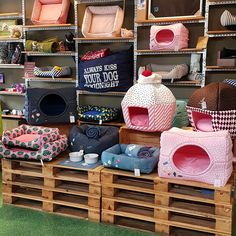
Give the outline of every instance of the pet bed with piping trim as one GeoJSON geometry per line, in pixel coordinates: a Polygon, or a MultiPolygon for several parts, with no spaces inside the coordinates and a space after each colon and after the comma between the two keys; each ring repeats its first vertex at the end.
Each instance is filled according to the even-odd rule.
{"type": "Polygon", "coordinates": [[[119,109],[115,108],[111,108],[99,106],[85,105],[87,106],[81,106],[80,105],[78,114],[79,120],[85,121],[89,121],[94,122],[94,121],[101,122],[99,121],[105,122],[109,122],[114,120],[118,118],[119,114],[119,109]]]}
{"type": "Polygon", "coordinates": [[[120,36],[121,28],[123,23],[124,15],[124,11],[118,6],[90,6],[86,8],[83,20],[81,31],[83,35],[85,38],[114,37],[118,37],[120,36]]]}
{"type": "Polygon", "coordinates": [[[71,68],[67,66],[62,67],[58,66],[53,66],[55,67],[49,66],[45,67],[34,67],[34,75],[37,77],[48,77],[57,78],[61,77],[70,76],[71,74],[71,68]]]}
{"type": "Polygon", "coordinates": [[[35,0],[34,3],[31,18],[32,23],[35,24],[64,24],[66,23],[70,5],[70,0],[35,0]]]}
{"type": "Polygon", "coordinates": [[[141,173],[151,173],[156,166],[157,163],[159,159],[159,148],[140,146],[142,145],[130,144],[129,145],[123,144],[116,144],[102,153],[102,157],[101,157],[103,165],[106,167],[115,168],[119,169],[126,170],[134,171],[134,169],[139,169],[141,173]]]}
{"type": "Polygon", "coordinates": [[[78,151],[82,149],[84,150],[85,154],[90,153],[96,153],[100,155],[103,151],[118,143],[119,141],[119,130],[117,127],[109,126],[98,126],[86,125],[82,125],[80,126],[73,126],[70,131],[69,136],[69,147],[71,151],[78,151]]]}
{"type": "Polygon", "coordinates": [[[68,145],[67,142],[67,136],[59,134],[59,130],[55,128],[50,128],[44,127],[23,125],[10,131],[4,131],[2,139],[0,143],[0,158],[18,159],[31,160],[29,159],[36,160],[50,161],[62,152],[65,151],[68,145]]]}

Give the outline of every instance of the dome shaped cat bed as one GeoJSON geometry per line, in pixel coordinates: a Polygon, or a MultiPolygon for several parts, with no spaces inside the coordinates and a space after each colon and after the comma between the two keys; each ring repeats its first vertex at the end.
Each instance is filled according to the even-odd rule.
{"type": "Polygon", "coordinates": [[[151,27],[150,34],[150,49],[153,50],[174,50],[176,51],[188,47],[189,34],[189,30],[181,23],[180,23],[175,24],[162,26],[158,26],[154,25],[151,27]]]}
{"type": "Polygon", "coordinates": [[[232,85],[225,83],[212,83],[202,88],[197,90],[190,96],[187,108],[189,118],[194,130],[207,132],[223,130],[228,130],[230,133],[232,138],[236,137],[236,87],[232,85]]]}
{"type": "Polygon", "coordinates": [[[169,129],[171,126],[176,106],[176,101],[174,96],[170,90],[165,86],[161,84],[161,76],[154,74],[150,71],[144,71],[139,77],[138,83],[131,87],[128,91],[123,99],[121,104],[125,122],[129,128],[138,130],[151,132],[158,131],[163,131],[169,129]]]}
{"type": "Polygon", "coordinates": [[[225,185],[232,174],[233,164],[232,142],[228,131],[208,132],[209,133],[201,132],[188,131],[176,128],[172,128],[171,130],[163,132],[161,136],[161,143],[160,158],[158,166],[158,173],[160,177],[170,178],[174,178],[197,181],[215,185],[219,187],[225,185]]]}

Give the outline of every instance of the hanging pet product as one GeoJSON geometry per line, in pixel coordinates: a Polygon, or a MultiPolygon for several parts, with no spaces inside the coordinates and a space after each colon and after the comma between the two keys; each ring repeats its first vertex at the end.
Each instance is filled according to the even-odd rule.
{"type": "Polygon", "coordinates": [[[114,37],[120,37],[121,35],[121,28],[123,23],[124,17],[124,12],[125,0],[124,3],[123,10],[118,6],[90,6],[86,8],[82,25],[81,31],[84,37],[87,38],[93,38],[114,37]]]}
{"type": "Polygon", "coordinates": [[[178,23],[176,24],[160,26],[153,25],[151,28],[150,33],[150,49],[153,50],[173,50],[177,51],[181,49],[189,47],[188,46],[189,35],[189,31],[182,23],[178,23]]]}
{"type": "Polygon", "coordinates": [[[176,106],[176,101],[174,96],[170,90],[165,86],[161,82],[161,76],[150,71],[144,71],[139,77],[138,83],[131,87],[126,94],[121,103],[125,122],[128,127],[132,129],[151,132],[160,131],[168,130],[171,126],[176,106]]]}
{"type": "Polygon", "coordinates": [[[88,91],[93,92],[125,92],[132,86],[133,82],[133,50],[131,47],[130,49],[112,53],[110,55],[92,60],[82,61],[79,62],[79,89],[88,91]]]}
{"type": "Polygon", "coordinates": [[[230,30],[236,30],[236,16],[232,15],[228,10],[225,10],[222,14],[220,19],[221,25],[225,27],[230,30]]]}
{"type": "Polygon", "coordinates": [[[34,3],[31,18],[32,23],[40,25],[41,24],[64,24],[66,23],[70,5],[70,0],[35,0],[34,3]]]}
{"type": "Polygon", "coordinates": [[[190,96],[187,108],[189,118],[194,130],[207,132],[223,130],[228,130],[232,138],[236,137],[236,128],[235,124],[236,116],[236,87],[232,85],[225,83],[212,83],[202,88],[197,90],[190,96]]]}
{"type": "Polygon", "coordinates": [[[189,131],[176,128],[172,128],[171,130],[163,132],[161,136],[161,143],[160,158],[158,166],[158,173],[160,177],[171,178],[175,178],[185,180],[189,180],[202,182],[215,185],[215,186],[220,187],[225,185],[231,176],[233,168],[233,163],[232,142],[229,134],[227,131],[209,132],[210,133],[189,131]]]}
{"type": "Polygon", "coordinates": [[[47,67],[35,67],[34,70],[34,75],[37,77],[49,77],[56,78],[70,76],[71,74],[71,68],[67,66],[62,67],[58,66],[53,66],[55,67],[49,66],[47,67]]]}

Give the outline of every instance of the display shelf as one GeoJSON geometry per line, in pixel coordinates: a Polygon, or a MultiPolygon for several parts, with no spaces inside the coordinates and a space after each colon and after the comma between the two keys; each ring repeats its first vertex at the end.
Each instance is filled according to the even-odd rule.
{"type": "Polygon", "coordinates": [[[0,40],[0,42],[10,43],[14,42],[18,42],[18,43],[22,42],[23,44],[24,40],[25,39],[14,38],[6,37],[2,37],[1,35],[0,40]]]}
{"type": "Polygon", "coordinates": [[[206,71],[211,72],[217,71],[222,72],[232,72],[230,71],[234,72],[236,71],[236,67],[232,67],[218,66],[207,66],[206,69],[206,71]]]}
{"type": "Polygon", "coordinates": [[[102,96],[121,96],[121,97],[125,95],[127,93],[125,92],[102,92],[104,93],[100,92],[102,93],[96,92],[90,92],[83,90],[79,90],[79,94],[82,95],[87,95],[102,96]]]}
{"type": "Polygon", "coordinates": [[[154,24],[159,24],[159,25],[163,24],[180,23],[204,23],[205,21],[205,17],[203,16],[191,16],[187,17],[174,17],[166,18],[168,17],[156,19],[152,19],[141,21],[137,20],[134,22],[138,25],[136,26],[150,26],[154,24]]]}
{"type": "Polygon", "coordinates": [[[134,38],[132,37],[126,37],[128,38],[122,37],[105,37],[101,38],[74,38],[74,40],[78,43],[114,43],[118,42],[116,43],[125,42],[134,42],[134,38]]]}
{"type": "Polygon", "coordinates": [[[10,69],[14,69],[12,68],[17,69],[23,69],[24,67],[24,65],[18,64],[0,64],[0,68],[1,68],[5,69],[3,68],[7,69],[9,68],[10,69]]]}
{"type": "Polygon", "coordinates": [[[150,55],[167,54],[191,54],[195,53],[200,54],[204,53],[204,50],[203,49],[193,48],[185,48],[187,49],[182,49],[178,51],[161,50],[135,50],[136,54],[139,55],[150,55]]]}
{"type": "Polygon", "coordinates": [[[15,92],[4,91],[0,91],[0,95],[4,95],[15,96],[25,96],[25,93],[15,92]]]}
{"type": "Polygon", "coordinates": [[[46,25],[25,25],[24,27],[25,31],[35,31],[52,30],[74,30],[75,28],[76,27],[72,24],[50,24],[46,25]]]}
{"type": "Polygon", "coordinates": [[[213,31],[208,31],[207,33],[209,37],[232,37],[236,36],[236,31],[224,30],[217,30],[213,31]]]}
{"type": "Polygon", "coordinates": [[[208,2],[209,6],[220,5],[227,5],[236,4],[236,1],[210,1],[208,2]]]}
{"type": "Polygon", "coordinates": [[[21,13],[15,12],[11,12],[13,13],[0,13],[0,20],[7,19],[21,19],[23,17],[21,13]]]}
{"type": "Polygon", "coordinates": [[[76,53],[71,51],[66,51],[62,52],[64,51],[53,53],[48,53],[33,51],[22,51],[22,53],[26,54],[28,56],[76,56],[76,53]]]}
{"type": "Polygon", "coordinates": [[[105,122],[101,124],[97,123],[99,122],[94,122],[84,121],[78,120],[78,125],[88,124],[91,125],[95,125],[110,126],[121,127],[125,125],[125,123],[116,121],[110,122],[105,122]]]}
{"type": "MultiPolygon", "coordinates": [[[[79,0],[79,3],[82,4],[90,4],[93,3],[91,4],[98,3],[104,3],[119,2],[123,2],[123,0],[79,0]]],[[[78,3],[78,0],[77,1],[78,3]]]]}
{"type": "Polygon", "coordinates": [[[34,82],[45,82],[60,83],[74,83],[77,81],[73,78],[54,78],[56,79],[50,78],[34,77],[22,77],[24,80],[34,82]]]}
{"type": "Polygon", "coordinates": [[[201,81],[197,80],[190,80],[192,81],[188,80],[190,81],[176,81],[172,83],[170,82],[163,82],[164,85],[169,86],[185,86],[183,87],[187,86],[192,87],[197,87],[201,86],[201,81]]]}
{"type": "Polygon", "coordinates": [[[25,119],[25,116],[15,115],[6,115],[2,114],[2,118],[6,118],[15,119],[25,119]]]}

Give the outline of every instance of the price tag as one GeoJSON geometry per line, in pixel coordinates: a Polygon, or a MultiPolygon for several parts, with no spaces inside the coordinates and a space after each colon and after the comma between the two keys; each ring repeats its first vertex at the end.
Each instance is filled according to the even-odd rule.
{"type": "Polygon", "coordinates": [[[140,169],[134,169],[134,175],[138,177],[141,176],[140,171],[140,169]]]}
{"type": "Polygon", "coordinates": [[[70,116],[70,123],[75,123],[75,116],[71,115],[70,116]]]}

